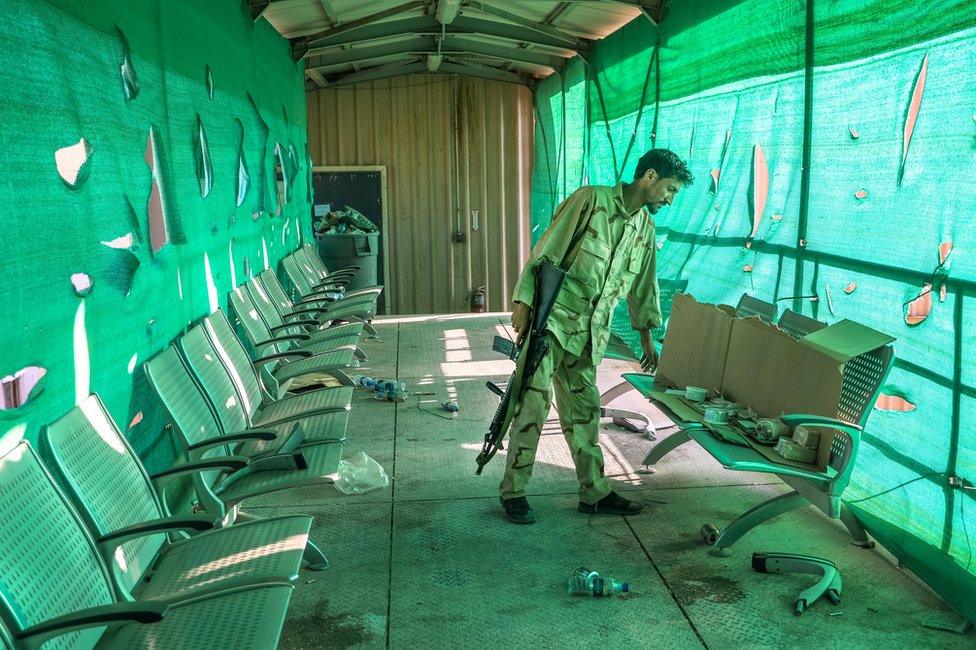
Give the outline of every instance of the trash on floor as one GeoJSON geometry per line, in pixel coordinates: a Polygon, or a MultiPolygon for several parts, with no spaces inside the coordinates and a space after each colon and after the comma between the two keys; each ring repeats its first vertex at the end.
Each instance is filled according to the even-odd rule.
{"type": "Polygon", "coordinates": [[[409,393],[404,382],[394,380],[382,379],[375,379],[371,377],[362,375],[355,375],[353,379],[354,384],[370,390],[374,393],[374,399],[401,402],[405,401],[409,395],[409,393]]]}
{"type": "Polygon", "coordinates": [[[338,478],[335,482],[335,487],[341,492],[348,495],[365,493],[378,488],[387,487],[389,483],[389,478],[383,467],[363,452],[361,451],[339,461],[338,478]]]}
{"type": "Polygon", "coordinates": [[[597,572],[581,566],[573,574],[569,579],[567,585],[567,590],[570,595],[578,596],[609,597],[620,594],[630,593],[630,583],[617,581],[609,577],[603,577],[597,572]]]}
{"type": "Polygon", "coordinates": [[[313,222],[313,228],[316,234],[366,234],[378,232],[378,228],[365,216],[353,208],[346,206],[346,210],[334,210],[319,218],[313,222]]]}
{"type": "Polygon", "coordinates": [[[801,591],[795,603],[794,612],[798,617],[811,605],[824,595],[834,604],[839,604],[842,587],[841,574],[834,563],[823,558],[783,553],[753,553],[752,566],[755,571],[763,573],[810,573],[820,575],[820,579],[816,584],[801,591]]]}

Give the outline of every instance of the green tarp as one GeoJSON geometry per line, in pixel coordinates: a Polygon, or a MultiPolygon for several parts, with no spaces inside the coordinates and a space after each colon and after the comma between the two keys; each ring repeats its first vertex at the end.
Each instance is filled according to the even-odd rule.
{"type": "Polygon", "coordinates": [[[0,104],[0,144],[5,156],[0,174],[3,325],[0,344],[0,377],[34,365],[48,371],[29,402],[19,408],[0,410],[0,434],[13,430],[35,441],[40,427],[69,410],[86,391],[98,392],[151,468],[169,464],[174,450],[147,389],[139,365],[216,306],[224,306],[227,291],[296,247],[307,231],[310,202],[305,181],[307,132],[302,64],[292,62],[288,44],[264,19],[252,23],[246,3],[238,0],[88,0],[4,0],[0,18],[0,67],[5,97],[0,104]],[[73,189],[59,176],[54,153],[83,139],[91,145],[88,180],[73,189]],[[290,202],[278,213],[274,150],[277,143],[298,153],[290,202]],[[154,177],[145,158],[152,129],[158,166],[155,177],[163,203],[164,223],[151,222],[149,205],[154,177]],[[238,174],[242,132],[244,158],[250,180],[238,207],[238,174]],[[77,295],[71,275],[84,273],[93,283],[89,296],[77,295]],[[129,70],[129,86],[123,81],[123,66],[129,70]],[[159,248],[164,227],[169,241],[159,248]]]}
{"type": "Polygon", "coordinates": [[[949,476],[976,484],[976,370],[964,360],[976,358],[976,268],[969,259],[976,248],[976,231],[970,226],[976,194],[976,9],[970,1],[920,4],[909,0],[744,0],[738,1],[673,2],[660,28],[640,17],[596,45],[586,64],[578,59],[537,88],[536,160],[531,211],[533,237],[541,235],[557,203],[580,184],[607,184],[631,178],[638,157],[651,146],[669,147],[688,160],[697,182],[657,217],[660,277],[689,280],[689,291],[702,300],[734,304],[744,291],[828,322],[850,318],[895,336],[897,363],[885,392],[914,404],[909,412],[875,410],[869,420],[853,481],[844,497],[875,536],[970,619],[976,618],[976,575],[969,532],[976,534],[976,491],[949,487],[949,476]],[[758,151],[768,170],[768,196],[757,221],[753,201],[758,151]],[[930,315],[911,326],[905,321],[910,309],[920,312],[930,298],[930,315]],[[807,179],[802,168],[805,151],[810,161],[807,179]]]}

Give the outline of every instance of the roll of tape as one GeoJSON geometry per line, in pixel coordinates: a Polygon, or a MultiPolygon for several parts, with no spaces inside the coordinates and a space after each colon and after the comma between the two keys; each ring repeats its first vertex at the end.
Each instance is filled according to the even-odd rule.
{"type": "Polygon", "coordinates": [[[728,422],[729,412],[726,408],[709,406],[704,409],[704,418],[705,422],[713,424],[724,424],[728,422]]]}
{"type": "Polygon", "coordinates": [[[706,399],[707,393],[707,389],[699,387],[689,386],[685,388],[685,398],[694,402],[702,402],[706,399]]]}

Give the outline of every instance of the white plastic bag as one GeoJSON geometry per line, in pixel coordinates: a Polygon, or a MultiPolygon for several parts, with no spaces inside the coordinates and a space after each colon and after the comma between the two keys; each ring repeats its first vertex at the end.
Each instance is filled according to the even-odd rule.
{"type": "Polygon", "coordinates": [[[335,483],[335,487],[344,494],[362,494],[377,488],[389,486],[389,478],[383,467],[364,453],[360,451],[347,458],[340,460],[338,471],[339,476],[335,483]]]}

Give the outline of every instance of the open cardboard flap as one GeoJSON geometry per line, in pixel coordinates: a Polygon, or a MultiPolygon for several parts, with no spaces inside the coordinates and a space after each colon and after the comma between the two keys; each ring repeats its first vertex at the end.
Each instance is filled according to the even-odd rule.
{"type": "Polygon", "coordinates": [[[730,335],[735,316],[734,308],[728,306],[700,303],[690,294],[679,293],[675,295],[663,345],[662,354],[656,375],[659,383],[680,388],[694,386],[710,389],[720,389],[723,376],[730,335]]]}

